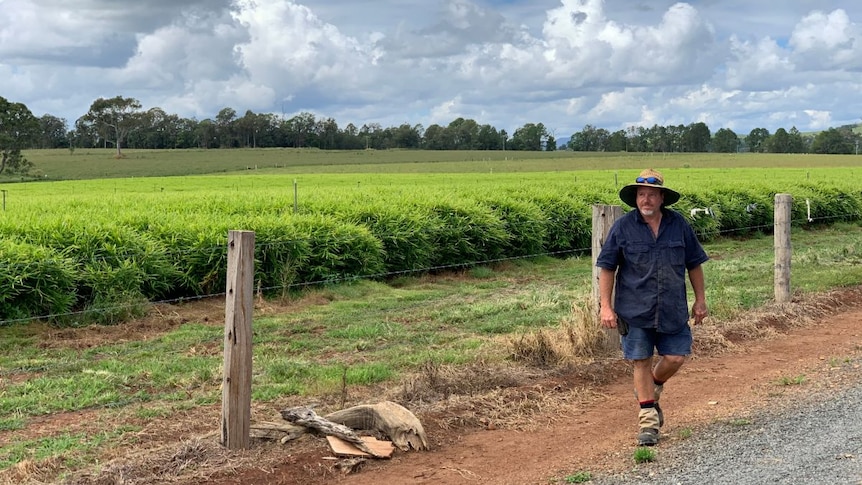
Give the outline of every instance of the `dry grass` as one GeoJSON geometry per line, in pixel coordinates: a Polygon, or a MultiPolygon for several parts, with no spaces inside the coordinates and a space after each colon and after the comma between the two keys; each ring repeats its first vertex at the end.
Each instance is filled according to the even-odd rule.
{"type": "Polygon", "coordinates": [[[511,357],[516,361],[543,368],[564,365],[564,366],[590,362],[594,358],[606,356],[607,351],[603,349],[604,331],[596,322],[596,305],[589,300],[573,302],[570,315],[562,321],[559,327],[539,329],[510,338],[511,357]]]}
{"type": "Polygon", "coordinates": [[[596,399],[600,394],[585,387],[565,388],[561,386],[547,387],[538,384],[525,388],[521,387],[491,390],[480,396],[454,396],[432,408],[432,412],[439,414],[438,425],[444,429],[456,429],[473,428],[530,430],[552,425],[555,422],[572,417],[568,413],[577,409],[574,405],[585,404],[596,399]],[[545,421],[537,421],[536,416],[542,416],[545,421]]]}
{"type": "Polygon", "coordinates": [[[254,447],[250,450],[231,452],[219,444],[217,436],[212,435],[197,439],[140,453],[134,456],[117,459],[105,464],[100,470],[89,473],[82,473],[63,483],[70,485],[101,485],[171,483],[202,483],[216,475],[230,475],[241,469],[246,469],[261,465],[262,447],[254,447]]]}
{"type": "Polygon", "coordinates": [[[747,312],[731,321],[712,322],[708,320],[702,325],[694,327],[694,355],[716,355],[734,351],[738,343],[775,338],[790,329],[806,326],[827,316],[841,311],[845,308],[859,306],[862,301],[862,287],[848,289],[840,289],[829,292],[798,297],[787,303],[771,303],[752,311],[747,312]]]}
{"type": "Polygon", "coordinates": [[[51,458],[37,462],[32,460],[24,460],[6,470],[0,471],[0,483],[4,483],[27,484],[25,483],[39,484],[52,483],[52,479],[61,468],[62,464],[60,458],[51,458]]]}
{"type": "Polygon", "coordinates": [[[398,386],[389,393],[389,399],[419,407],[447,400],[454,396],[462,396],[470,398],[483,395],[492,389],[516,387],[532,379],[538,378],[540,374],[524,367],[503,363],[492,364],[482,361],[466,365],[441,365],[431,362],[424,363],[421,372],[406,376],[398,386]]]}
{"type": "MultiPolygon", "coordinates": [[[[446,429],[530,429],[551,425],[581,405],[602,398],[594,389],[624,374],[627,367],[617,353],[605,355],[601,349],[603,331],[593,323],[593,308],[582,302],[572,306],[571,314],[558,328],[537,330],[508,340],[511,359],[503,363],[496,359],[463,366],[426,363],[420,372],[406,377],[394,388],[367,388],[362,395],[368,400],[392,399],[412,409],[422,421],[446,429]]],[[[155,447],[104,463],[100,468],[79,472],[63,483],[72,484],[123,484],[196,483],[258,471],[265,477],[276,467],[284,464],[285,456],[296,457],[306,452],[317,457],[323,448],[318,439],[304,437],[291,443],[289,453],[277,442],[255,441],[250,450],[231,452],[219,445],[217,436],[207,435],[196,439],[155,447]]],[[[792,328],[804,326],[845,309],[862,305],[862,287],[799,298],[787,304],[771,304],[732,321],[706,323],[695,328],[695,357],[735,352],[736,342],[772,338],[792,328]]],[[[64,468],[58,459],[37,462],[25,461],[0,473],[0,483],[31,484],[57,483],[57,474],[64,468]]],[[[304,472],[311,476],[331,476],[337,472],[325,467],[304,472]]]]}

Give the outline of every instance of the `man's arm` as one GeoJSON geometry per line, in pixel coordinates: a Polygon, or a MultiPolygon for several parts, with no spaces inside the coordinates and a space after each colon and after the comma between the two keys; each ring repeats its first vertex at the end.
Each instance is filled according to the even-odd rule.
{"type": "Polygon", "coordinates": [[[705,295],[705,280],[702,265],[698,265],[698,266],[689,270],[689,279],[695,296],[695,300],[693,304],[691,313],[694,318],[694,323],[699,324],[708,316],[708,312],[705,295]]]}
{"type": "Polygon", "coordinates": [[[600,314],[601,321],[601,325],[608,328],[616,328],[616,314],[612,305],[612,297],[615,281],[615,271],[603,268],[600,268],[599,277],[600,314]]]}

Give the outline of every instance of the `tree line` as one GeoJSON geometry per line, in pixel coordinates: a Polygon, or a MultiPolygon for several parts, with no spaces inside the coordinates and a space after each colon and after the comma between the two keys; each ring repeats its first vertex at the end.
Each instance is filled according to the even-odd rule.
{"type": "Polygon", "coordinates": [[[742,152],[777,153],[857,154],[862,136],[854,131],[854,125],[832,128],[813,134],[803,134],[794,126],[787,130],[779,127],[774,134],[763,128],[755,128],[742,137],[729,128],[721,128],[713,135],[705,123],[699,122],[687,125],[642,127],[634,126],[613,132],[587,124],[583,130],[572,135],[566,147],[574,151],[590,151],[677,152],[710,152],[729,153],[742,152]]]}
{"type": "Polygon", "coordinates": [[[731,129],[721,128],[713,135],[706,123],[647,127],[635,126],[613,132],[587,124],[581,131],[573,133],[565,143],[559,144],[553,131],[549,131],[542,123],[528,123],[518,128],[510,135],[506,130],[460,117],[446,125],[433,124],[429,126],[405,123],[398,126],[384,127],[377,123],[367,123],[359,127],[350,122],[342,128],[332,117],[318,117],[311,113],[303,112],[289,118],[271,113],[258,113],[248,110],[241,117],[233,108],[223,108],[215,117],[202,120],[181,117],[157,107],[146,109],[135,98],[117,97],[95,99],[87,112],[70,127],[66,119],[47,114],[37,118],[25,105],[0,98],[0,173],[27,173],[30,165],[20,151],[25,149],[88,148],[99,147],[116,149],[117,157],[122,157],[122,149],[255,148],[271,147],[316,148],[330,150],[388,149],[553,151],[561,148],[574,151],[637,152],[751,152],[843,154],[858,153],[860,137],[851,126],[832,128],[813,135],[802,134],[794,127],[770,133],[766,128],[756,128],[742,138],[731,129]]]}

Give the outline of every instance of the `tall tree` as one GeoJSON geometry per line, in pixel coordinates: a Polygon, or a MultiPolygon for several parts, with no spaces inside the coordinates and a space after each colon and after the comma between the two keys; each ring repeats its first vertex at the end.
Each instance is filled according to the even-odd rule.
{"type": "Polygon", "coordinates": [[[317,134],[320,141],[320,148],[325,149],[334,149],[338,148],[339,134],[339,129],[335,120],[332,117],[318,120],[315,125],[315,131],[317,134]]]}
{"type": "Polygon", "coordinates": [[[478,140],[480,128],[478,124],[473,119],[466,119],[459,117],[451,122],[447,127],[447,131],[452,141],[452,149],[459,150],[472,150],[478,148],[478,140]]]}
{"type": "Polygon", "coordinates": [[[139,127],[142,121],[141,104],[137,99],[117,96],[109,99],[100,98],[93,102],[87,114],[82,117],[85,122],[93,125],[98,132],[109,140],[113,141],[116,147],[116,157],[121,159],[123,143],[129,133],[139,127]]]}
{"type": "Polygon", "coordinates": [[[647,129],[644,133],[644,141],[648,151],[657,152],[669,152],[672,148],[672,137],[667,127],[654,124],[653,127],[647,129]]]}
{"type": "Polygon", "coordinates": [[[215,116],[219,146],[223,148],[234,148],[238,146],[238,140],[236,136],[236,129],[237,113],[233,108],[225,107],[215,116]]]}
{"type": "Polygon", "coordinates": [[[704,122],[698,122],[689,125],[684,133],[684,147],[685,151],[694,152],[708,152],[711,139],[711,133],[709,128],[704,122]]]}
{"type": "Polygon", "coordinates": [[[419,148],[421,141],[421,133],[420,135],[421,125],[410,126],[409,124],[405,123],[395,129],[394,137],[395,145],[399,148],[407,148],[414,149],[419,148]]]}
{"type": "Polygon", "coordinates": [[[359,136],[359,130],[353,123],[349,123],[342,131],[343,136],[342,147],[344,149],[349,149],[354,150],[364,148],[364,141],[361,140],[359,136]]]}
{"type": "Polygon", "coordinates": [[[789,153],[805,153],[807,150],[806,146],[807,144],[806,140],[795,126],[792,126],[788,133],[789,137],[789,153]]]}
{"type": "Polygon", "coordinates": [[[485,124],[480,126],[478,134],[478,148],[482,150],[498,150],[502,148],[502,138],[500,133],[495,127],[485,124]]]}
{"type": "Polygon", "coordinates": [[[771,133],[766,128],[754,128],[745,138],[745,142],[751,152],[756,152],[760,153],[764,152],[766,148],[765,144],[771,133]]]}
{"type": "Polygon", "coordinates": [[[198,147],[206,149],[216,147],[218,141],[217,132],[217,125],[212,119],[205,119],[198,123],[195,128],[195,137],[198,147]]]}
{"type": "Polygon", "coordinates": [[[737,152],[739,145],[739,139],[737,134],[733,130],[726,128],[721,128],[716,133],[713,142],[713,147],[715,152],[724,153],[733,153],[737,152]]]}
{"type": "Polygon", "coordinates": [[[820,132],[816,135],[812,144],[812,149],[815,153],[822,154],[851,154],[855,153],[855,140],[852,131],[848,129],[841,129],[832,128],[820,132]]]}
{"type": "Polygon", "coordinates": [[[22,155],[21,150],[29,146],[34,141],[39,129],[39,121],[23,103],[13,103],[0,96],[0,172],[26,174],[33,165],[22,155]]]}
{"type": "Polygon", "coordinates": [[[573,134],[567,144],[570,149],[574,151],[600,151],[606,149],[607,141],[610,137],[610,133],[605,129],[601,128],[596,128],[594,125],[586,124],[582,131],[573,134]]]}
{"type": "Polygon", "coordinates": [[[424,140],[424,148],[432,150],[443,150],[450,149],[450,143],[447,134],[447,129],[438,124],[432,124],[425,129],[424,140]]]}
{"type": "Polygon", "coordinates": [[[302,112],[286,121],[286,128],[289,142],[293,147],[298,148],[313,146],[317,146],[316,126],[317,122],[314,114],[307,112],[302,112]]]}
{"type": "Polygon", "coordinates": [[[606,151],[613,152],[628,151],[627,143],[626,130],[618,130],[618,131],[611,133],[607,140],[607,144],[606,151]]]}
{"type": "Polygon", "coordinates": [[[633,151],[638,152],[646,151],[646,128],[639,126],[629,126],[626,130],[627,143],[626,146],[626,151],[629,152],[633,151]]]}
{"type": "Polygon", "coordinates": [[[523,126],[515,130],[511,140],[512,149],[528,151],[542,151],[542,142],[547,136],[547,131],[545,127],[542,123],[528,123],[523,126]]]}
{"type": "Polygon", "coordinates": [[[783,127],[776,130],[776,132],[766,140],[766,148],[769,153],[790,153],[790,137],[787,131],[783,127]]]}
{"type": "Polygon", "coordinates": [[[169,114],[159,107],[155,107],[141,113],[140,126],[134,132],[130,133],[126,141],[126,146],[137,148],[149,148],[153,149],[178,148],[178,139],[181,131],[185,125],[181,124],[181,120],[176,114],[169,114]]]}
{"type": "Polygon", "coordinates": [[[39,118],[40,129],[38,146],[46,149],[68,147],[69,145],[66,120],[49,114],[46,114],[39,118]]]}

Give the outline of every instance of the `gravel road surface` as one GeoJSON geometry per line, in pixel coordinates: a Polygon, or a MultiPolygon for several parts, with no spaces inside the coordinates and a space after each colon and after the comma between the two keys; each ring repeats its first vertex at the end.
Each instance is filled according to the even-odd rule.
{"type": "MultiPolygon", "coordinates": [[[[783,402],[779,409],[763,410],[729,422],[718,423],[693,431],[690,437],[663,444],[655,448],[657,458],[655,462],[635,466],[629,471],[617,475],[593,478],[590,484],[695,484],[700,485],[723,484],[797,484],[862,485],[862,383],[853,377],[850,388],[831,389],[811,384],[812,392],[791,402],[783,402]]],[[[846,366],[844,372],[859,374],[859,364],[846,366]]]]}

